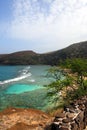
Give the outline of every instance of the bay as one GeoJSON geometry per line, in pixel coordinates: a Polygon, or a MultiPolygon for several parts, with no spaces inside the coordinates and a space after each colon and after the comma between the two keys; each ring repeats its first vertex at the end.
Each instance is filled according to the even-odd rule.
{"type": "Polygon", "coordinates": [[[47,71],[50,67],[51,66],[45,65],[31,65],[29,66],[0,66],[0,110],[2,110],[9,107],[13,107],[30,108],[40,109],[44,111],[48,108],[49,104],[46,98],[46,93],[47,91],[45,87],[43,86],[48,84],[53,81],[46,77],[47,71]]]}

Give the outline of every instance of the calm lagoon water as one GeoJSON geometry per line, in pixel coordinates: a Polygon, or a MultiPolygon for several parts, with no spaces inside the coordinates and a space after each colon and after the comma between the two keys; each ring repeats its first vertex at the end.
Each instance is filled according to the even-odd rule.
{"type": "Polygon", "coordinates": [[[47,71],[50,67],[51,66],[41,65],[33,65],[29,66],[0,66],[0,110],[2,110],[8,107],[13,107],[30,108],[35,108],[43,110],[46,110],[48,108],[49,104],[46,98],[46,93],[47,91],[44,85],[48,84],[52,81],[50,79],[46,78],[47,71]]]}

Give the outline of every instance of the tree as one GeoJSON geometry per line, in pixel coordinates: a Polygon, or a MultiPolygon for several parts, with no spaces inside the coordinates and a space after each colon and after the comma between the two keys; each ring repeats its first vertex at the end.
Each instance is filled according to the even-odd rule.
{"type": "MultiPolygon", "coordinates": [[[[60,97],[59,92],[63,91],[64,93],[65,91],[65,101],[71,101],[74,97],[76,98],[82,95],[87,94],[87,80],[84,79],[87,77],[87,60],[85,59],[81,59],[77,58],[79,59],[68,59],[60,65],[63,66],[61,67],[52,67],[52,68],[48,70],[48,77],[51,77],[55,79],[53,83],[52,83],[47,86],[48,90],[47,95],[51,101],[52,102],[53,102],[57,103],[60,97]],[[65,69],[66,70],[63,69],[65,68],[68,68],[69,70],[65,69]],[[60,68],[64,67],[61,70],[60,68]],[[64,71],[67,70],[66,71],[66,72],[64,71]]],[[[63,100],[63,95],[61,95],[62,97],[63,100]]]]}
{"type": "Polygon", "coordinates": [[[78,98],[79,97],[87,94],[87,77],[86,79],[87,75],[87,59],[75,58],[77,59],[68,59],[61,65],[65,68],[66,68],[70,69],[73,74],[74,72],[74,75],[73,75],[75,78],[74,83],[76,87],[76,88],[72,93],[71,91],[67,94],[72,96],[70,97],[73,99],[74,98],[78,98]]]}
{"type": "Polygon", "coordinates": [[[62,92],[64,88],[68,88],[66,87],[68,86],[72,83],[72,79],[66,74],[68,73],[66,73],[61,69],[58,67],[53,67],[48,70],[48,75],[47,76],[55,79],[54,80],[51,84],[50,84],[46,86],[48,90],[47,93],[47,97],[49,98],[50,102],[56,103],[54,104],[57,105],[57,103],[61,97],[62,99],[63,97],[61,93],[61,90],[62,92]]]}
{"type": "Polygon", "coordinates": [[[48,78],[52,78],[56,81],[59,80],[67,74],[63,71],[64,70],[59,68],[61,67],[55,66],[53,67],[52,67],[49,69],[48,70],[47,76],[48,78]]]}
{"type": "Polygon", "coordinates": [[[71,69],[73,73],[77,73],[77,83],[82,87],[84,87],[84,77],[86,76],[87,70],[87,60],[85,59],[74,59],[69,61],[71,62],[69,63],[70,65],[70,69],[71,69]]]}

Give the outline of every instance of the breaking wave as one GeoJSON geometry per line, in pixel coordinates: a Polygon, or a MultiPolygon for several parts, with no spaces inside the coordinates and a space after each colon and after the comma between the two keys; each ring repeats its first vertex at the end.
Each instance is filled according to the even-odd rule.
{"type": "MultiPolygon", "coordinates": [[[[32,75],[29,71],[30,67],[27,67],[23,69],[24,70],[19,71],[19,73],[18,77],[17,77],[10,79],[2,81],[0,81],[0,85],[6,84],[9,83],[18,81],[26,78],[31,76],[32,75]]],[[[34,82],[34,80],[31,81],[34,82]]]]}

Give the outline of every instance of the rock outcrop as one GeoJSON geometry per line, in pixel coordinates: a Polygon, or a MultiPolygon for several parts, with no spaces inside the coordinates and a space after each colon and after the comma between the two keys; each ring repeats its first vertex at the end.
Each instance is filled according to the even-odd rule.
{"type": "Polygon", "coordinates": [[[53,122],[46,130],[84,130],[86,128],[87,122],[87,96],[86,96],[82,97],[83,98],[77,100],[70,104],[70,106],[66,106],[64,109],[63,113],[61,113],[55,116],[55,118],[53,122]]]}

